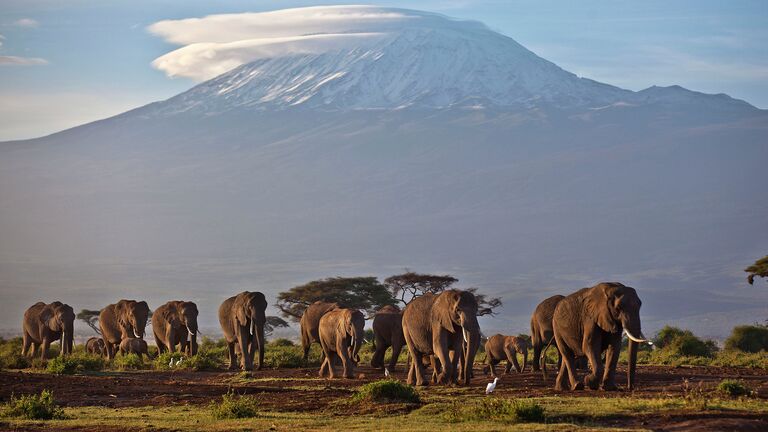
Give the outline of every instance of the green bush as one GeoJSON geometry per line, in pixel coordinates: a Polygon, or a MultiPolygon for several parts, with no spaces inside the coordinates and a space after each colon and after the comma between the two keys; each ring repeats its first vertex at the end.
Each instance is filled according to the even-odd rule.
{"type": "Polygon", "coordinates": [[[693,335],[693,333],[687,330],[683,330],[679,328],[671,326],[665,326],[659,331],[653,341],[657,348],[664,348],[670,344],[671,344],[673,340],[679,337],[687,335],[693,335]]]}
{"type": "Polygon", "coordinates": [[[726,339],[725,344],[726,349],[733,350],[738,350],[751,353],[756,353],[760,351],[768,351],[768,326],[756,325],[743,325],[734,327],[730,336],[726,339]]]}
{"type": "Polygon", "coordinates": [[[46,368],[46,372],[60,375],[61,374],[71,374],[80,373],[88,371],[101,371],[104,367],[104,361],[102,357],[81,353],[63,357],[62,356],[56,357],[48,361],[46,368]]]}
{"type": "Polygon", "coordinates": [[[717,391],[722,394],[728,396],[735,397],[744,396],[748,396],[752,394],[752,390],[741,380],[734,380],[726,379],[721,381],[717,387],[717,391]]]}
{"type": "Polygon", "coordinates": [[[288,339],[284,338],[279,338],[269,342],[267,345],[267,347],[273,346],[278,347],[290,347],[295,346],[294,342],[288,339]]]}
{"type": "Polygon", "coordinates": [[[23,369],[31,366],[31,362],[29,358],[21,355],[22,341],[21,336],[7,340],[0,338],[0,369],[23,369]]]}
{"type": "Polygon", "coordinates": [[[362,386],[352,400],[359,401],[365,400],[379,402],[393,402],[420,403],[420,397],[415,388],[411,386],[392,379],[386,379],[369,383],[362,386]]]}
{"type": "Polygon", "coordinates": [[[712,366],[722,366],[739,367],[758,368],[768,370],[768,352],[762,351],[755,353],[747,353],[735,350],[726,350],[718,352],[718,353],[711,363],[712,366]]]}
{"type": "Polygon", "coordinates": [[[156,370],[174,370],[187,367],[188,360],[184,354],[180,352],[171,352],[167,351],[157,357],[153,361],[153,368],[156,370]],[[176,365],[180,359],[182,363],[177,366],[176,365]],[[173,364],[170,366],[171,360],[173,364]]]}
{"type": "Polygon", "coordinates": [[[231,391],[222,396],[222,401],[218,403],[212,402],[209,407],[212,415],[215,419],[234,419],[255,417],[259,415],[259,408],[257,397],[242,395],[237,395],[231,391]]]}
{"type": "Polygon", "coordinates": [[[52,392],[48,390],[43,390],[40,395],[23,395],[19,397],[11,396],[10,401],[5,404],[0,411],[0,417],[10,417],[36,420],[65,419],[64,411],[54,401],[52,392]]]}
{"type": "Polygon", "coordinates": [[[266,348],[264,360],[265,367],[277,369],[278,368],[298,368],[304,366],[303,353],[300,347],[280,347],[275,346],[266,348]]]}
{"type": "MultiPolygon", "coordinates": [[[[199,350],[197,354],[188,358],[183,361],[180,366],[188,368],[196,371],[207,370],[218,370],[222,365],[222,359],[214,353],[204,350],[199,350]]],[[[164,364],[167,368],[167,363],[164,364]]]]}
{"type": "Polygon", "coordinates": [[[137,370],[144,369],[145,365],[143,359],[137,354],[131,353],[123,355],[119,355],[114,358],[112,365],[119,370],[137,370]]]}
{"type": "Polygon", "coordinates": [[[476,421],[492,421],[506,423],[535,422],[545,422],[545,412],[544,408],[532,400],[521,399],[509,400],[493,397],[489,397],[473,403],[454,402],[450,410],[447,411],[443,414],[447,421],[453,422],[476,421]]]}
{"type": "Polygon", "coordinates": [[[687,334],[676,337],[667,347],[672,352],[678,355],[686,356],[713,357],[715,352],[717,352],[717,346],[711,341],[704,341],[692,334],[687,334]]]}

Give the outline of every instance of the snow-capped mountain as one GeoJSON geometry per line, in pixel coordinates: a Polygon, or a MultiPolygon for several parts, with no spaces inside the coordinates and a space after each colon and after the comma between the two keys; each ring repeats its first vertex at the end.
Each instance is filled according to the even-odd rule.
{"type": "Polygon", "coordinates": [[[619,280],[640,289],[647,334],[673,318],[709,335],[722,335],[728,328],[705,328],[701,317],[716,313],[719,321],[754,322],[755,304],[766,304],[768,291],[744,285],[741,269],[766,253],[768,206],[761,198],[768,180],[768,114],[743,101],[672,87],[653,87],[636,93],[575,76],[481,24],[411,10],[346,7],[301,9],[244,17],[214,16],[214,32],[198,28],[200,20],[165,23],[154,29],[183,46],[154,62],[170,74],[197,76],[199,58],[218,60],[201,77],[223,72],[179,95],[113,117],[34,140],[0,143],[0,316],[12,317],[36,300],[65,293],[76,307],[94,309],[119,297],[146,298],[153,306],[172,298],[191,298],[201,307],[201,325],[215,324],[215,310],[223,295],[246,289],[260,289],[272,300],[276,292],[317,277],[370,274],[383,277],[409,269],[450,274],[506,301],[500,317],[483,322],[484,332],[524,332],[534,304],[552,294],[569,292],[601,280],[619,280]],[[301,17],[301,34],[286,33],[301,17]],[[277,36],[266,40],[262,28],[270,26],[277,36]]]}

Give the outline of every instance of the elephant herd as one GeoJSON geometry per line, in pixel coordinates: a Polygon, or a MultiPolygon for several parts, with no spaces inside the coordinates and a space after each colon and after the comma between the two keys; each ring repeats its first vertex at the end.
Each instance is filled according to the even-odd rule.
{"type": "MultiPolygon", "coordinates": [[[[539,303],[531,318],[531,343],[533,350],[533,369],[546,373],[545,355],[547,348],[554,344],[559,354],[559,370],[555,389],[616,389],[615,375],[623,334],[629,338],[628,387],[634,387],[638,344],[648,342],[642,334],[639,315],[641,302],[635,290],[619,283],[601,283],[566,296],[553,296],[539,303]],[[587,359],[590,371],[581,384],[576,378],[577,363],[587,359]]],[[[415,298],[401,310],[395,306],[384,306],[373,316],[374,350],[370,366],[385,371],[386,376],[395,370],[397,359],[405,344],[409,354],[407,383],[421,386],[427,384],[425,366],[432,367],[431,382],[436,384],[469,383],[473,375],[472,367],[481,342],[477,300],[472,292],[452,289],[436,294],[429,293],[415,298]],[[391,346],[392,355],[388,365],[384,366],[385,352],[391,346]]],[[[360,360],[359,352],[364,340],[365,316],[359,310],[342,307],[335,303],[318,301],[308,306],[300,320],[301,341],[305,360],[313,343],[321,345],[323,356],[319,376],[335,378],[335,367],[341,364],[343,377],[351,379],[360,360]]],[[[263,293],[246,291],[225,300],[217,311],[228,349],[230,369],[252,370],[258,349],[257,370],[264,364],[266,310],[267,302],[263,293]]],[[[147,346],[143,339],[150,310],[145,301],[121,300],[102,309],[98,318],[102,338],[90,338],[86,344],[87,351],[113,358],[117,350],[147,355],[147,346]]],[[[38,302],[24,313],[22,354],[34,356],[35,346],[41,347],[43,359],[51,342],[60,340],[63,356],[72,352],[74,312],[70,306],[57,302],[46,304],[38,302]]],[[[179,350],[190,355],[197,354],[198,308],[193,302],[169,301],[151,313],[153,334],[160,353],[179,350]]],[[[505,374],[513,368],[522,373],[527,366],[529,345],[525,338],[498,334],[488,338],[485,344],[485,370],[496,376],[495,365],[506,360],[505,374]],[[517,361],[517,354],[523,355],[523,365],[517,361]]]]}

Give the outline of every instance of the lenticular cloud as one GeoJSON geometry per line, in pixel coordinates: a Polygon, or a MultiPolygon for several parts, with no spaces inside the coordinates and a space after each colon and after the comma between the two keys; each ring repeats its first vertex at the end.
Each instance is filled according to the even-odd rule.
{"type": "Polygon", "coordinates": [[[412,11],[364,6],[329,6],[289,9],[269,12],[214,15],[198,18],[159,21],[148,28],[151,33],[161,37],[168,42],[184,46],[154,60],[152,65],[172,77],[185,77],[200,81],[210,79],[238,66],[258,59],[291,55],[319,53],[351,46],[360,46],[417,21],[428,21],[431,15],[412,11]]]}

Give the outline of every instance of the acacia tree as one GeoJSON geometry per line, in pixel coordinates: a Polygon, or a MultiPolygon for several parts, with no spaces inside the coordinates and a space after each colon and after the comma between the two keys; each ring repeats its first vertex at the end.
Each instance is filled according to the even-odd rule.
{"type": "Polygon", "coordinates": [[[99,327],[98,322],[100,311],[98,310],[92,310],[82,309],[76,316],[76,318],[86,323],[90,327],[99,335],[102,335],[99,327]]]}
{"type": "MultiPolygon", "coordinates": [[[[451,288],[454,284],[458,282],[458,279],[450,275],[441,275],[421,274],[409,271],[405,273],[398,275],[391,276],[385,279],[384,283],[390,291],[393,298],[406,305],[415,298],[428,293],[437,294],[451,288]]],[[[503,304],[499,298],[493,298],[489,297],[485,294],[478,294],[478,288],[469,288],[465,290],[475,295],[478,303],[478,316],[489,315],[493,315],[496,308],[500,307],[503,304]]]]}
{"type": "Polygon", "coordinates": [[[374,277],[335,277],[316,280],[294,287],[287,291],[279,293],[276,305],[284,317],[298,322],[307,307],[316,301],[336,302],[342,307],[358,309],[366,312],[369,316],[384,305],[395,304],[395,300],[389,290],[374,277]]]}
{"type": "Polygon", "coordinates": [[[289,327],[289,323],[283,319],[277,316],[266,316],[266,321],[264,327],[264,332],[266,337],[271,336],[274,330],[278,328],[285,328],[289,327]]]}
{"type": "Polygon", "coordinates": [[[768,255],[756,261],[753,265],[751,265],[744,270],[744,271],[748,273],[747,281],[751,286],[754,282],[754,278],[757,277],[768,278],[768,255]]]}

